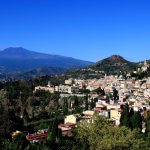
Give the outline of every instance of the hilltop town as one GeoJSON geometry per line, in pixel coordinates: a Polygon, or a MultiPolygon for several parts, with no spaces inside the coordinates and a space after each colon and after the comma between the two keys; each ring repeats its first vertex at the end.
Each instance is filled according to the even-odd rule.
{"type": "MultiPolygon", "coordinates": [[[[150,111],[150,77],[141,79],[142,80],[136,80],[134,76],[133,78],[129,72],[126,79],[121,75],[120,76],[114,75],[106,75],[102,78],[98,79],[89,79],[85,80],[79,79],[75,79],[71,78],[66,80],[65,81],[63,85],[53,86],[49,81],[47,86],[39,86],[35,87],[35,91],[40,90],[42,90],[50,92],[50,93],[59,92],[61,98],[68,98],[71,96],[83,97],[87,96],[87,99],[89,104],[93,102],[94,101],[95,103],[94,107],[90,109],[90,106],[85,110],[82,113],[85,115],[81,117],[79,114],[72,114],[67,116],[64,120],[64,124],[58,126],[62,129],[63,133],[66,130],[69,134],[72,126],[74,127],[77,123],[77,120],[83,120],[81,119],[87,120],[91,119],[95,112],[99,114],[104,116],[110,120],[113,121],[116,126],[120,126],[120,119],[122,110],[122,106],[124,106],[127,102],[129,105],[130,109],[133,108],[133,110],[137,112],[139,111],[144,118],[145,112],[150,111]],[[83,90],[87,90],[87,93],[84,93],[83,90]]],[[[146,72],[150,66],[149,65],[146,60],[142,67],[133,72],[135,74],[139,72],[146,72]]],[[[74,105],[74,101],[69,101],[68,99],[68,109],[71,113],[71,109],[72,111],[74,105]]],[[[145,127],[143,123],[142,132],[145,132],[145,127]]],[[[85,104],[83,103],[83,108],[85,104]]]]}
{"type": "MultiPolygon", "coordinates": [[[[92,127],[85,132],[90,132],[94,129],[101,130],[100,125],[104,123],[103,129],[106,129],[105,124],[112,130],[115,130],[117,127],[117,131],[112,131],[115,133],[125,131],[122,129],[126,126],[126,130],[134,136],[141,133],[146,139],[149,132],[150,100],[150,78],[149,73],[150,65],[148,61],[145,61],[132,70],[128,71],[122,71],[112,74],[108,73],[107,70],[98,70],[90,66],[91,67],[76,70],[59,75],[47,76],[41,78],[8,82],[2,82],[0,94],[1,102],[1,110],[6,110],[1,112],[1,127],[0,125],[1,134],[8,139],[7,135],[11,135],[12,140],[8,143],[2,144],[3,147],[12,144],[19,147],[20,143],[15,144],[15,140],[20,140],[21,134],[24,138],[23,143],[29,142],[26,146],[33,148],[34,146],[41,147],[38,143],[48,143],[47,147],[53,147],[54,150],[58,145],[61,149],[66,142],[70,142],[76,149],[81,148],[78,144],[77,148],[75,142],[79,143],[78,138],[80,134],[82,140],[86,126],[95,126],[95,121],[97,122],[96,127],[92,127]],[[85,74],[81,77],[81,72],[86,72],[87,76],[85,74]],[[134,132],[134,128],[138,131],[138,133],[134,132]],[[75,72],[76,77],[71,75],[75,72]]],[[[121,62],[119,57],[115,55],[117,58],[117,62],[115,62],[115,66],[122,66],[126,65],[125,61],[121,62]]],[[[110,138],[115,138],[109,132],[110,138]]],[[[92,145],[84,143],[85,147],[92,145]]],[[[122,140],[121,143],[126,142],[126,140],[122,140]]],[[[100,135],[95,135],[98,139],[100,135]]],[[[66,146],[63,148],[71,148],[66,146]]],[[[128,142],[131,142],[130,137],[128,142]]],[[[5,141],[5,137],[4,139],[1,141],[5,141]]],[[[137,141],[140,139],[134,139],[137,141]]],[[[134,146],[134,143],[130,144],[134,146]]],[[[92,133],[96,134],[96,132],[92,133]]]]}

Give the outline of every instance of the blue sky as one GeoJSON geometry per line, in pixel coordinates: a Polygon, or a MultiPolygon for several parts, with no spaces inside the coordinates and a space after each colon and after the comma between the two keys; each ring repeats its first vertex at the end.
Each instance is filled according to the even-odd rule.
{"type": "Polygon", "coordinates": [[[66,56],[69,56],[85,60],[96,61],[104,58],[113,54],[119,54],[128,59],[133,61],[137,61],[146,59],[150,59],[150,0],[0,0],[0,49],[12,46],[21,46],[30,50],[54,54],[58,54],[66,56]]]}

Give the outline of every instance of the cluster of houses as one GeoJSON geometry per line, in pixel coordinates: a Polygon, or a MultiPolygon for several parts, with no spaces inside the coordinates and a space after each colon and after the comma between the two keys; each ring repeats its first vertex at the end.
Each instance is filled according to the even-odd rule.
{"type": "MultiPolygon", "coordinates": [[[[75,114],[70,115],[65,117],[64,123],[59,125],[59,127],[62,131],[63,135],[71,136],[72,134],[71,135],[72,128],[74,128],[77,124],[77,122],[83,120],[90,121],[95,112],[100,114],[104,116],[114,123],[114,125],[119,126],[120,124],[120,119],[123,105],[125,105],[125,103],[129,103],[129,107],[132,107],[134,111],[140,111],[142,115],[143,115],[145,111],[149,111],[150,109],[150,78],[149,78],[142,80],[135,80],[134,78],[130,78],[125,80],[123,77],[111,76],[105,76],[105,78],[103,79],[96,80],[96,79],[85,81],[81,81],[80,79],[80,84],[78,81],[78,84],[86,85],[87,88],[90,89],[91,93],[89,95],[89,101],[90,101],[95,98],[97,98],[96,107],[91,110],[84,111],[82,116],[75,114]],[[94,90],[99,87],[100,87],[104,90],[106,95],[113,94],[113,89],[115,88],[118,92],[119,100],[118,98],[117,104],[113,99],[106,97],[108,96],[100,96],[97,94],[91,92],[94,90]],[[97,85],[97,87],[94,86],[97,85]]],[[[144,128],[143,131],[144,133],[144,128]]]]}
{"type": "Polygon", "coordinates": [[[72,129],[76,127],[78,122],[81,121],[86,121],[88,122],[92,121],[93,115],[96,113],[100,115],[104,116],[110,120],[113,124],[118,126],[120,124],[121,110],[122,112],[121,105],[117,104],[111,105],[105,97],[100,97],[96,103],[96,107],[91,110],[87,110],[82,112],[82,114],[74,114],[66,116],[64,120],[64,123],[59,124],[59,129],[61,129],[62,133],[62,135],[67,136],[72,136],[72,129]]]}
{"type": "MultiPolygon", "coordinates": [[[[70,95],[71,94],[73,94],[77,96],[86,96],[83,94],[79,93],[79,89],[85,88],[91,91],[91,92],[88,97],[88,99],[89,103],[92,99],[97,98],[96,107],[91,110],[84,111],[82,116],[78,114],[73,114],[68,116],[64,119],[64,123],[60,123],[59,127],[62,131],[63,135],[71,136],[72,135],[71,130],[76,126],[78,121],[81,120],[85,120],[89,121],[92,117],[95,112],[96,112],[106,117],[113,122],[117,127],[120,123],[121,112],[121,108],[124,104],[128,102],[130,107],[131,107],[135,110],[133,111],[146,110],[150,110],[149,99],[150,101],[150,78],[145,79],[141,80],[135,80],[134,78],[130,78],[125,80],[121,75],[120,77],[114,76],[105,76],[104,78],[98,79],[81,80],[75,79],[71,79],[65,80],[65,84],[64,85],[60,85],[60,87],[56,86],[54,91],[58,91],[63,94],[62,95],[66,97],[70,95]],[[112,99],[107,97],[108,96],[100,96],[92,91],[100,87],[104,90],[106,95],[113,94],[113,89],[115,88],[118,92],[119,99],[118,100],[116,104],[113,99],[112,97],[112,99]],[[68,87],[76,87],[74,91],[64,90],[68,87]]],[[[50,85],[50,82],[47,87],[44,87],[40,88],[40,89],[53,88],[54,90],[54,87],[50,85]]],[[[35,90],[39,89],[37,86],[35,90]]]]}
{"type": "Polygon", "coordinates": [[[68,84],[56,86],[52,85],[49,81],[47,86],[39,86],[35,87],[35,91],[40,90],[49,91],[51,93],[57,92],[64,93],[70,93],[68,94],[74,93],[78,93],[79,91],[79,87],[75,85],[68,84]]]}
{"type": "MultiPolygon", "coordinates": [[[[80,92],[81,89],[86,89],[90,91],[89,95],[88,96],[88,100],[89,102],[96,98],[97,98],[96,107],[91,110],[87,110],[82,112],[82,116],[81,114],[73,114],[66,116],[63,123],[59,124],[58,128],[59,127],[62,131],[63,136],[72,136],[72,129],[76,127],[78,121],[80,121],[84,120],[89,122],[92,118],[95,112],[106,117],[111,121],[117,126],[120,124],[120,119],[121,115],[122,107],[125,103],[129,103],[129,107],[132,107],[134,111],[140,111],[143,115],[145,111],[149,111],[150,109],[150,77],[140,80],[135,80],[135,78],[127,76],[129,77],[125,80],[121,74],[118,78],[118,76],[113,76],[115,75],[106,76],[106,74],[104,78],[96,79],[89,79],[85,80],[81,79],[71,79],[65,80],[64,85],[54,86],[50,84],[50,81],[47,86],[43,87],[44,86],[39,86],[35,87],[35,91],[38,90],[44,90],[53,93],[56,91],[61,92],[61,96],[65,96],[66,97],[71,95],[72,94],[77,96],[85,96],[84,94],[82,95],[80,92]],[[100,88],[104,90],[105,92],[105,96],[101,96],[93,91],[97,89],[100,88]],[[118,90],[118,98],[117,102],[114,101],[113,96],[114,89],[118,90]],[[112,95],[112,97],[109,96],[112,95]]],[[[141,69],[144,71],[149,67],[146,62],[143,67],[141,69]]]]}

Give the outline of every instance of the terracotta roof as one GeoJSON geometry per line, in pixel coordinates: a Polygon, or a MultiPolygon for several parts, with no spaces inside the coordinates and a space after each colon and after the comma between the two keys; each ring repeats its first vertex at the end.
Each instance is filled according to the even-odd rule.
{"type": "Polygon", "coordinates": [[[42,133],[36,133],[30,134],[26,136],[26,139],[31,142],[32,141],[38,141],[42,140],[46,138],[48,134],[48,132],[42,132],[44,133],[40,132],[42,133]]]}

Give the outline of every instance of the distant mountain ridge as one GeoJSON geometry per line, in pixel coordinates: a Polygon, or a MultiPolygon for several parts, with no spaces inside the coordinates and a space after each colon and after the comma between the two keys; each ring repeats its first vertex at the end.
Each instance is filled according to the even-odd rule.
{"type": "Polygon", "coordinates": [[[72,68],[85,67],[91,64],[92,64],[92,62],[86,61],[81,60],[69,57],[61,56],[57,55],[53,55],[47,54],[31,51],[21,47],[11,47],[7,48],[2,51],[0,51],[0,73],[2,74],[15,72],[20,71],[26,71],[39,68],[54,67],[69,69],[72,68]]]}
{"type": "Polygon", "coordinates": [[[11,47],[1,51],[0,52],[0,79],[11,78],[9,79],[29,78],[41,76],[59,74],[64,73],[66,72],[69,76],[70,77],[89,78],[87,77],[94,78],[98,78],[102,76],[106,73],[107,74],[115,74],[121,71],[125,72],[129,72],[134,70],[144,64],[144,60],[142,63],[142,61],[137,63],[128,61],[126,59],[119,55],[113,55],[109,57],[99,61],[95,63],[90,62],[63,56],[55,55],[45,54],[24,49],[25,48],[19,47],[11,47]]]}
{"type": "MultiPolygon", "coordinates": [[[[42,59],[46,59],[47,57],[47,59],[55,57],[64,57],[65,59],[65,56],[55,55],[47,54],[33,51],[25,49],[26,48],[20,47],[10,47],[5,49],[1,51],[0,52],[0,57],[7,58],[12,59],[10,58],[30,59],[40,59],[38,58],[42,59]]],[[[72,57],[68,57],[66,58],[70,58],[72,57]]]]}

